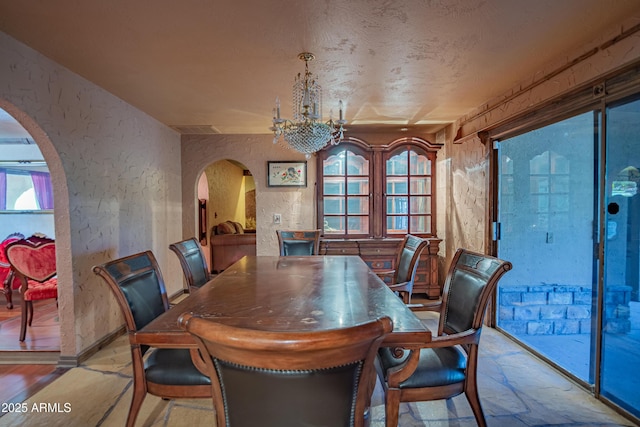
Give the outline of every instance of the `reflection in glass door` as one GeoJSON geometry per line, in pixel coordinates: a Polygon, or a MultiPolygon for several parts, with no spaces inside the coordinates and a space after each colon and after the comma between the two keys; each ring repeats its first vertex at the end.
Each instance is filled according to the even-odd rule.
{"type": "Polygon", "coordinates": [[[498,257],[513,262],[514,269],[499,282],[497,305],[497,325],[538,353],[557,364],[583,382],[590,383],[592,379],[592,317],[594,313],[593,299],[595,279],[594,235],[596,196],[596,185],[594,169],[597,137],[593,134],[598,114],[590,112],[499,142],[499,180],[500,184],[499,215],[501,234],[498,244],[498,257]]]}
{"type": "Polygon", "coordinates": [[[606,185],[605,189],[606,225],[604,268],[604,298],[603,302],[601,380],[600,393],[637,416],[640,415],[640,306],[639,298],[640,228],[640,99],[607,107],[606,148],[606,185]]]}

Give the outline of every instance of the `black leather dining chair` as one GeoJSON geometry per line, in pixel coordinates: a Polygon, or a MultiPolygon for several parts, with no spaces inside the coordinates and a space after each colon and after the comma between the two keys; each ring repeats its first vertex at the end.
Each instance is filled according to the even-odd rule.
{"type": "Polygon", "coordinates": [[[280,256],[294,256],[319,255],[319,248],[320,230],[277,230],[278,241],[279,243],[280,256]]]}
{"type": "Polygon", "coordinates": [[[501,277],[512,268],[511,263],[489,256],[458,248],[446,277],[441,302],[428,303],[413,308],[440,312],[437,335],[432,336],[431,341],[421,345],[407,346],[400,352],[385,347],[379,351],[378,370],[385,394],[386,427],[397,427],[400,402],[409,402],[447,399],[464,393],[470,405],[478,425],[484,427],[486,423],[477,388],[477,369],[478,351],[485,312],[489,299],[501,277]]]}
{"type": "MultiPolygon", "coordinates": [[[[211,398],[211,379],[199,371],[193,364],[189,349],[154,348],[130,342],[133,372],[133,395],[126,423],[126,427],[133,427],[147,393],[169,399],[178,398],[211,398]]],[[[94,273],[99,276],[106,282],[116,299],[124,317],[127,332],[131,338],[140,329],[170,308],[162,275],[154,255],[150,250],[99,265],[93,268],[94,273]]]]}
{"type": "Polygon", "coordinates": [[[421,253],[428,243],[427,240],[410,234],[406,234],[397,252],[394,270],[380,271],[376,273],[392,290],[400,295],[406,304],[410,303],[417,269],[421,253]],[[390,277],[390,280],[384,280],[390,277]]]}
{"type": "Polygon", "coordinates": [[[186,280],[185,293],[189,293],[192,288],[198,288],[202,286],[211,279],[211,275],[208,270],[206,259],[200,243],[195,238],[191,238],[170,244],[169,249],[175,253],[179,260],[186,280]]]}
{"type": "Polygon", "coordinates": [[[345,328],[307,332],[282,332],[253,330],[226,325],[185,312],[178,323],[195,337],[200,351],[193,354],[199,367],[201,362],[212,379],[212,391],[217,426],[250,427],[350,426],[363,427],[375,382],[374,359],[384,336],[392,330],[391,320],[386,317],[345,328]]]}

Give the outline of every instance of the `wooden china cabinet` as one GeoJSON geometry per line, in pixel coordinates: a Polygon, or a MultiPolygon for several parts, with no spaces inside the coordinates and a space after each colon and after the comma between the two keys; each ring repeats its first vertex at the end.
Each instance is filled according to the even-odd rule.
{"type": "Polygon", "coordinates": [[[397,139],[386,145],[371,145],[358,138],[347,138],[338,145],[326,148],[318,153],[317,161],[318,181],[318,226],[323,232],[319,253],[330,255],[359,255],[374,271],[393,270],[397,252],[404,236],[408,233],[428,239],[429,244],[421,256],[413,292],[435,299],[441,296],[441,288],[438,278],[438,255],[440,240],[436,235],[435,158],[440,145],[430,143],[423,139],[410,137],[397,139]]]}

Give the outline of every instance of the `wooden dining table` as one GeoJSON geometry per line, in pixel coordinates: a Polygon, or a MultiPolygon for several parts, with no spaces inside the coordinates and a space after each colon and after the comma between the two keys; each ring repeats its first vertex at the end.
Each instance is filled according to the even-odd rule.
{"type": "Polygon", "coordinates": [[[428,342],[431,338],[431,334],[421,321],[358,256],[246,256],[230,267],[167,311],[136,332],[131,342],[158,347],[195,347],[195,342],[189,333],[178,326],[178,317],[186,312],[229,325],[267,331],[314,331],[351,327],[386,315],[393,321],[393,331],[383,340],[383,345],[397,347],[428,342]]]}

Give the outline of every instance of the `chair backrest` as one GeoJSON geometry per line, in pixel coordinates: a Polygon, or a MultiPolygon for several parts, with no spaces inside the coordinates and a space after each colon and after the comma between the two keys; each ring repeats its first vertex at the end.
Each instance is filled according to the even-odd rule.
{"type": "Polygon", "coordinates": [[[209,281],[209,275],[206,260],[200,243],[195,238],[191,238],[182,241],[170,244],[169,247],[177,256],[179,260],[186,279],[187,285],[186,292],[191,287],[200,287],[209,281]]]}
{"type": "Polygon", "coordinates": [[[4,268],[9,269],[10,265],[8,260],[6,257],[6,248],[9,244],[19,240],[24,239],[24,235],[17,233],[13,233],[5,238],[0,244],[0,268],[4,268]]]}
{"type": "Polygon", "coordinates": [[[397,255],[393,283],[413,282],[421,253],[423,249],[427,246],[428,241],[408,233],[403,240],[397,255]]]}
{"type": "Polygon", "coordinates": [[[438,335],[445,333],[449,334],[462,332],[472,329],[481,329],[487,305],[491,294],[502,275],[512,268],[512,263],[494,257],[473,252],[463,249],[458,249],[452,261],[444,284],[442,304],[439,325],[438,335]]]}
{"type": "Polygon", "coordinates": [[[111,261],[93,268],[93,272],[104,279],[116,298],[123,313],[128,332],[134,332],[143,327],[162,313],[170,308],[162,275],[154,255],[150,250],[111,261]]]}
{"type": "MultiPolygon", "coordinates": [[[[19,240],[24,239],[25,236],[19,233],[13,233],[5,238],[0,244],[0,283],[1,285],[9,274],[11,266],[6,256],[6,248],[9,244],[19,240]]],[[[20,282],[19,278],[15,277],[12,284],[7,285],[12,288],[18,287],[20,282]]]]}
{"type": "Polygon", "coordinates": [[[335,426],[363,426],[364,413],[375,384],[374,360],[382,339],[392,330],[391,320],[386,317],[349,328],[312,332],[272,332],[243,329],[216,323],[185,312],[179,320],[180,325],[192,334],[197,342],[208,373],[211,378],[218,426],[255,426],[259,425],[288,426],[318,425],[335,426]]]}
{"type": "Polygon", "coordinates": [[[277,230],[278,239],[280,251],[280,256],[294,256],[315,255],[319,255],[319,248],[320,230],[277,230]]]}
{"type": "Polygon", "coordinates": [[[39,282],[44,282],[52,278],[57,274],[56,265],[56,248],[55,241],[46,237],[31,236],[31,237],[14,241],[7,245],[5,249],[6,256],[13,269],[19,276],[39,282]]]}

